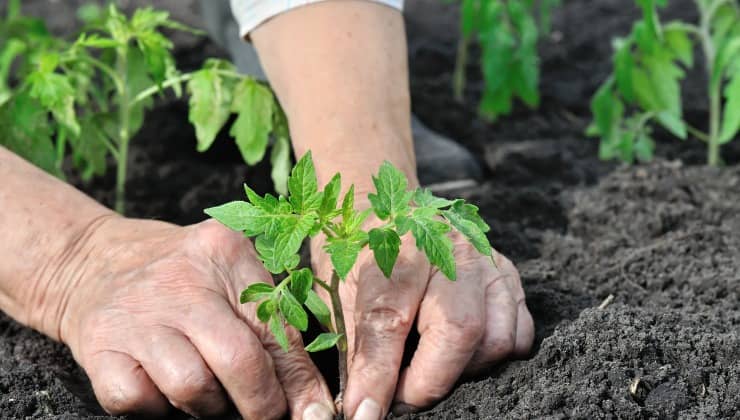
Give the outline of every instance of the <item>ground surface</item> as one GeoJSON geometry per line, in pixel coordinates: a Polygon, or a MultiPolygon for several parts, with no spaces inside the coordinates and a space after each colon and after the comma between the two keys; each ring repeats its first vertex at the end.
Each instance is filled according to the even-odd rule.
{"type": "MultiPolygon", "coordinates": [[[[627,32],[635,12],[624,0],[569,0],[555,16],[555,34],[543,45],[543,107],[537,112],[521,109],[494,126],[475,118],[475,99],[479,90],[475,69],[471,67],[467,106],[454,104],[448,91],[454,54],[455,14],[447,7],[431,1],[407,1],[414,109],[431,127],[455,137],[476,151],[489,170],[482,187],[453,192],[478,202],[492,229],[495,247],[512,257],[520,269],[537,327],[536,349],[528,360],[507,362],[478,379],[463,383],[439,406],[410,418],[449,419],[506,418],[740,418],[740,173],[738,144],[724,148],[727,167],[719,171],[700,166],[705,154],[701,145],[664,140],[658,146],[658,159],[651,164],[628,168],[596,161],[596,143],[581,135],[588,121],[588,98],[609,70],[610,38],[627,32]],[[615,299],[603,309],[597,307],[611,293],[615,299]],[[635,397],[628,389],[636,382],[635,397]]],[[[229,140],[204,156],[193,152],[195,142],[181,102],[160,105],[134,143],[129,214],[184,223],[201,221],[203,208],[238,196],[244,179],[265,189],[264,168],[245,170],[229,140]]],[[[83,374],[64,348],[0,315],[0,418],[89,418],[102,413],[92,397],[83,374]]],[[[700,76],[691,75],[687,83],[686,113],[692,122],[703,127],[706,114],[700,76]]],[[[219,52],[211,44],[187,38],[180,42],[179,58],[186,66],[197,62],[205,52],[219,52]]],[[[110,201],[111,178],[82,187],[101,201],[110,201]]],[[[181,17],[196,25],[194,2],[158,1],[164,5],[178,3],[181,17]]],[[[691,17],[691,2],[673,0],[668,15],[691,17]]],[[[60,2],[36,0],[23,3],[37,10],[62,7],[60,2]]],[[[63,20],[54,27],[65,28],[63,20]]]]}

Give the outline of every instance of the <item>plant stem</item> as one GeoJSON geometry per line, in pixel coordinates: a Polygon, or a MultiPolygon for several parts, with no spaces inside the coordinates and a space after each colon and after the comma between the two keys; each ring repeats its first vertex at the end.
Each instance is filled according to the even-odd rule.
{"type": "Polygon", "coordinates": [[[121,214],[125,214],[125,198],[128,149],[130,137],[129,127],[130,123],[130,110],[129,89],[127,85],[127,56],[128,54],[127,47],[123,47],[118,50],[117,68],[118,76],[123,83],[119,92],[119,129],[117,171],[115,197],[115,210],[121,214]]]}
{"type": "Polygon", "coordinates": [[[714,65],[716,57],[716,49],[712,39],[710,27],[714,15],[721,5],[727,1],[719,0],[706,9],[701,6],[701,2],[697,2],[702,13],[699,31],[705,60],[705,65],[709,80],[708,85],[709,107],[709,130],[708,139],[707,162],[710,166],[718,166],[720,159],[719,131],[721,118],[721,82],[713,80],[714,70],[714,65]]]}
{"type": "Polygon", "coordinates": [[[330,294],[336,330],[337,334],[343,335],[336,344],[339,355],[339,364],[338,362],[340,385],[336,401],[337,406],[341,409],[343,394],[346,386],[347,378],[347,343],[346,330],[342,308],[341,299],[339,293],[339,284],[340,280],[336,272],[332,270],[332,276],[330,288],[330,294]]]}
{"type": "Polygon", "coordinates": [[[710,128],[708,148],[708,164],[711,166],[718,166],[720,159],[720,151],[719,132],[721,112],[720,90],[718,82],[714,88],[710,87],[709,95],[710,99],[710,128]]]}
{"type": "Polygon", "coordinates": [[[64,128],[60,127],[57,134],[56,143],[56,159],[55,163],[56,167],[60,174],[62,174],[63,165],[66,148],[67,136],[66,130],[64,128]]]}
{"type": "Polygon", "coordinates": [[[469,36],[462,34],[458,42],[456,60],[453,76],[453,89],[454,99],[458,102],[462,103],[464,99],[464,91],[466,83],[466,69],[468,58],[469,40],[470,42],[469,36]]]}

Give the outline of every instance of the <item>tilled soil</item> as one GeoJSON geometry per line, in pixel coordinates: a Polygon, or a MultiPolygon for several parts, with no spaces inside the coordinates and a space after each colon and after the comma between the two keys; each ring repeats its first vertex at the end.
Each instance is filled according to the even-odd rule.
{"type": "MultiPolygon", "coordinates": [[[[492,226],[492,239],[497,249],[513,258],[519,267],[536,324],[536,345],[530,359],[503,363],[481,377],[463,381],[448,398],[430,410],[407,418],[452,419],[505,418],[740,418],[740,146],[732,143],[723,150],[727,166],[719,170],[701,166],[705,151],[699,142],[680,142],[658,133],[658,157],[654,163],[628,167],[596,160],[597,142],[582,135],[589,118],[588,99],[610,69],[610,39],[628,32],[637,10],[624,0],[569,0],[555,16],[553,35],[543,43],[543,104],[538,112],[520,108],[493,126],[475,117],[475,101],[480,93],[480,78],[472,64],[466,104],[455,104],[450,95],[450,73],[454,60],[456,17],[454,8],[433,0],[406,1],[415,112],[430,126],[461,141],[476,152],[488,171],[480,187],[452,192],[480,204],[482,214],[492,226]]],[[[186,224],[203,220],[202,209],[239,196],[242,181],[269,190],[265,167],[246,169],[226,136],[205,155],[194,152],[195,139],[182,102],[161,103],[133,144],[128,214],[186,224]]],[[[92,418],[103,413],[95,402],[84,375],[66,349],[0,314],[0,418],[92,418]]],[[[705,126],[706,109],[700,72],[690,72],[686,84],[686,115],[696,126],[705,126]]],[[[185,38],[179,42],[178,59],[188,66],[219,50],[208,42],[185,38]]],[[[111,176],[80,187],[104,203],[111,203],[111,176]]],[[[695,18],[690,0],[673,0],[666,16],[695,18]]],[[[193,1],[178,10],[189,23],[198,24],[193,1]]],[[[36,0],[23,3],[39,10],[56,1],[36,0]]]]}

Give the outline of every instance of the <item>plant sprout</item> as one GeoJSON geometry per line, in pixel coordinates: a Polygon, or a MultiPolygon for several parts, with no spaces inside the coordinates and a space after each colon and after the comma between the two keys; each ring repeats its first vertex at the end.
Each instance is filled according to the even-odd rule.
{"type": "Polygon", "coordinates": [[[372,209],[360,211],[355,208],[354,186],[350,187],[340,202],[341,176],[337,173],[323,189],[319,189],[310,151],[293,168],[288,181],[289,196],[258,195],[246,185],[247,201],[236,201],[205,210],[207,214],[230,228],[255,239],[255,245],[259,258],[270,273],[286,277],[276,286],[263,283],[254,283],[241,293],[241,303],[257,302],[257,318],[266,323],[279,344],[287,351],[289,345],[285,330],[285,322],[301,331],[306,331],[308,324],[307,308],[327,330],[305,347],[307,351],[314,352],[336,347],[339,353],[340,399],[346,382],[346,331],[339,291],[340,282],[346,279],[362,250],[368,247],[373,253],[375,263],[389,280],[400,250],[402,236],[410,232],[419,250],[423,251],[430,262],[452,281],[456,280],[456,265],[453,253],[453,244],[448,235],[452,229],[459,231],[481,254],[492,257],[493,250],[486,236],[490,228],[478,214],[478,208],[460,199],[452,200],[436,197],[427,189],[408,190],[408,181],[404,174],[388,162],[384,163],[373,180],[376,191],[368,196],[372,209]],[[299,268],[299,250],[304,239],[323,233],[326,238],[324,250],[329,254],[333,269],[331,279],[320,279],[308,268],[299,268]],[[330,295],[332,313],[313,289],[314,285],[323,289],[330,295]],[[382,224],[367,231],[362,227],[372,213],[382,224]]]}

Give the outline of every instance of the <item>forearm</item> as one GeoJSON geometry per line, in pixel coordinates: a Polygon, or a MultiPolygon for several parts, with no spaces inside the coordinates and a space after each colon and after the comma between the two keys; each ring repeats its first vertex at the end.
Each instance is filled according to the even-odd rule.
{"type": "Polygon", "coordinates": [[[326,183],[334,173],[341,172],[346,183],[355,183],[360,191],[370,190],[372,175],[386,159],[404,171],[415,186],[416,182],[415,160],[410,129],[410,105],[406,45],[403,19],[399,11],[373,2],[351,0],[323,2],[286,12],[263,24],[251,33],[265,71],[288,117],[296,155],[312,150],[320,182],[326,183]]]}
{"type": "Polygon", "coordinates": [[[74,289],[77,279],[65,277],[65,266],[75,263],[84,252],[88,238],[96,226],[115,214],[72,187],[47,174],[0,146],[0,177],[2,184],[0,191],[0,230],[3,234],[0,243],[0,309],[19,321],[59,340],[59,323],[66,304],[66,299],[74,289]]]}

